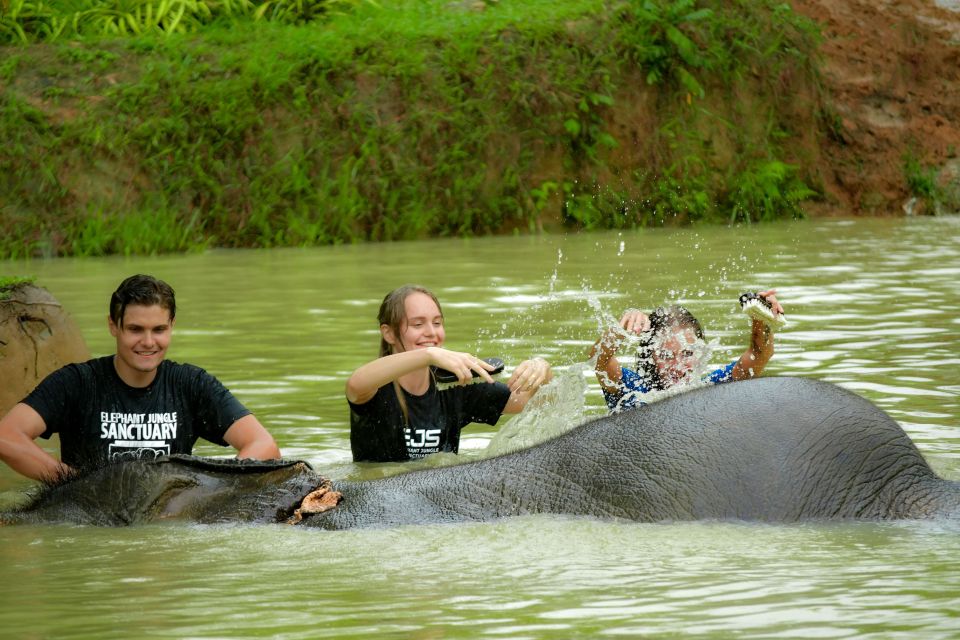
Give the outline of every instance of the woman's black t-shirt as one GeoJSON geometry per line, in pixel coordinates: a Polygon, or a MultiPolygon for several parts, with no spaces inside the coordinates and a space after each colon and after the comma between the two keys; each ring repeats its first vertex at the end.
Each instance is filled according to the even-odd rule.
{"type": "Polygon", "coordinates": [[[409,423],[405,429],[403,414],[392,383],[382,386],[370,401],[359,405],[348,401],[351,411],[351,445],[354,461],[386,462],[407,460],[439,452],[458,452],[461,428],[473,422],[496,424],[510,396],[510,389],[503,383],[477,383],[438,389],[432,379],[427,392],[421,396],[412,395],[401,388],[408,409],[409,423]]]}
{"type": "Polygon", "coordinates": [[[80,363],[68,365],[50,374],[22,401],[39,413],[47,427],[41,437],[48,438],[54,433],[60,433],[62,462],[74,467],[99,466],[109,462],[132,458],[153,458],[176,453],[191,453],[194,444],[199,437],[225,447],[223,435],[235,421],[251,413],[214,377],[199,367],[167,361],[160,363],[155,380],[145,388],[130,387],[121,380],[114,367],[112,355],[80,363]]]}

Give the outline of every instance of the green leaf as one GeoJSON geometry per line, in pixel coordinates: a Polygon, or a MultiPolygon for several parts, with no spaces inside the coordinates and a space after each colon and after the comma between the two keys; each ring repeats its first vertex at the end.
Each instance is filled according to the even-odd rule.
{"type": "Polygon", "coordinates": [[[604,132],[597,135],[597,142],[609,148],[616,148],[620,145],[615,138],[608,133],[604,132]]]}
{"type": "Polygon", "coordinates": [[[704,8],[685,15],[682,19],[683,22],[690,22],[705,19],[713,15],[714,12],[710,9],[704,8]]]}
{"type": "Polygon", "coordinates": [[[591,102],[596,105],[600,104],[608,106],[611,106],[615,103],[612,97],[608,95],[594,93],[590,93],[590,98],[591,102]]]}
{"type": "Polygon", "coordinates": [[[684,67],[678,67],[676,72],[681,83],[690,93],[695,95],[698,97],[703,98],[705,94],[704,89],[693,75],[689,73],[684,67]]]}
{"type": "Polygon", "coordinates": [[[684,61],[693,66],[700,66],[699,58],[695,44],[685,35],[675,27],[669,26],[665,32],[668,40],[673,44],[684,61]]]}

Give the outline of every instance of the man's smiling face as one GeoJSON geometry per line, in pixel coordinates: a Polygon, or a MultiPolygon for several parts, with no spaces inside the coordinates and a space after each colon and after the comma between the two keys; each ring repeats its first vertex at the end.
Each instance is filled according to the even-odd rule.
{"type": "Polygon", "coordinates": [[[125,310],[121,326],[117,326],[111,319],[109,323],[110,333],[116,338],[117,354],[115,365],[118,373],[123,380],[132,386],[145,386],[153,380],[156,370],[164,359],[172,337],[173,321],[168,310],[158,305],[145,306],[139,305],[128,305],[125,310]]]}

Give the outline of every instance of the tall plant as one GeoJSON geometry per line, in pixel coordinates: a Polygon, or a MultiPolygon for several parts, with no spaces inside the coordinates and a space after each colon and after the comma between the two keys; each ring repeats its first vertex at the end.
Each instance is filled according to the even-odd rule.
{"type": "Polygon", "coordinates": [[[674,80],[690,94],[700,97],[704,97],[704,90],[694,71],[707,65],[708,59],[701,47],[685,30],[694,23],[708,19],[714,14],[709,8],[696,8],[696,0],[635,0],[628,7],[629,16],[636,28],[625,32],[628,48],[631,52],[633,60],[645,70],[648,84],[655,85],[674,80]]]}

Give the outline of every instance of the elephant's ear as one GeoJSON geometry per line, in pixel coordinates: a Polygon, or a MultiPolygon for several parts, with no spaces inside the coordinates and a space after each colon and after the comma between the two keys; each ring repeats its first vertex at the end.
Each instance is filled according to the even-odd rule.
{"type": "Polygon", "coordinates": [[[308,462],[300,460],[275,459],[267,460],[207,457],[184,454],[173,454],[156,460],[156,464],[182,464],[203,471],[230,473],[261,473],[291,467],[297,465],[304,465],[308,470],[313,468],[308,462]]]}

